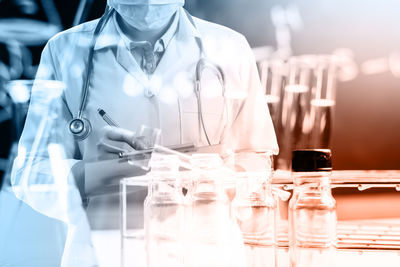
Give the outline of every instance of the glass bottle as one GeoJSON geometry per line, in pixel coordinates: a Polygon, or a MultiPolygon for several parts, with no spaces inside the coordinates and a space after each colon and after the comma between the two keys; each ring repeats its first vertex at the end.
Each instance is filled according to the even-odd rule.
{"type": "Polygon", "coordinates": [[[331,162],[331,152],[327,149],[321,149],[319,150],[297,150],[293,151],[292,164],[292,173],[294,185],[295,185],[293,195],[289,203],[289,236],[290,258],[290,266],[295,267],[334,266],[335,253],[336,249],[336,226],[337,222],[336,211],[336,203],[331,193],[330,183],[330,179],[332,167],[331,162]]]}
{"type": "Polygon", "coordinates": [[[190,239],[191,241],[188,256],[185,260],[185,266],[198,267],[219,267],[244,266],[245,262],[243,244],[240,231],[230,216],[230,208],[228,199],[223,186],[225,172],[222,171],[222,159],[216,154],[196,154],[192,156],[193,176],[193,185],[190,194],[191,204],[190,239]]]}
{"type": "Polygon", "coordinates": [[[176,267],[183,266],[183,255],[184,255],[182,238],[183,214],[184,210],[182,189],[179,183],[179,162],[177,156],[165,155],[155,160],[152,158],[152,169],[149,174],[150,178],[147,197],[144,205],[145,227],[145,236],[147,267],[157,267],[161,266],[176,267]]]}
{"type": "Polygon", "coordinates": [[[238,174],[237,193],[233,203],[234,211],[236,219],[242,232],[245,246],[247,262],[247,267],[272,267],[276,266],[276,202],[272,194],[271,185],[271,176],[266,172],[246,172],[238,174]]]}

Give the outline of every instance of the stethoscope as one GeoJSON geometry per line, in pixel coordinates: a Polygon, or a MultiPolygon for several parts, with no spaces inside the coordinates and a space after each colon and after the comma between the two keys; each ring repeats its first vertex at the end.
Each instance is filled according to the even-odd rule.
{"type": "MultiPolygon", "coordinates": [[[[105,13],[100,19],[96,26],[90,46],[86,70],[87,75],[84,81],[83,90],[81,96],[81,100],[77,116],[72,119],[69,123],[69,129],[76,141],[83,141],[90,135],[92,128],[90,121],[83,116],[88,97],[90,77],[93,70],[93,60],[94,48],[97,40],[102,29],[114,12],[113,8],[107,6],[105,13]]],[[[211,145],[211,144],[205,125],[203,117],[201,98],[201,77],[204,69],[208,68],[214,71],[222,87],[222,96],[225,97],[225,80],[224,73],[220,66],[219,66],[207,59],[202,41],[200,37],[195,37],[195,39],[200,51],[200,58],[196,65],[195,82],[194,91],[197,99],[198,111],[198,119],[205,136],[208,144],[211,145]]],[[[191,15],[185,10],[186,15],[193,26],[197,28],[191,15]]],[[[150,98],[154,96],[153,92],[147,90],[144,95],[150,98]]]]}

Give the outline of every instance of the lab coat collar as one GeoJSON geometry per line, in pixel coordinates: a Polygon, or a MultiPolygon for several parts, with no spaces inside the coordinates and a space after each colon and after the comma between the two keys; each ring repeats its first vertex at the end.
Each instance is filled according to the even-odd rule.
{"type": "MultiPolygon", "coordinates": [[[[153,76],[165,76],[171,67],[171,62],[177,61],[177,55],[182,55],[185,53],[191,53],[187,56],[193,56],[191,47],[196,46],[194,39],[195,38],[200,36],[198,29],[194,27],[188,18],[184,9],[180,8],[178,12],[179,18],[177,31],[175,35],[172,39],[153,74],[154,75],[148,76],[142,71],[134,58],[126,47],[125,43],[120,37],[117,47],[117,51],[116,58],[120,65],[124,68],[140,83],[145,87],[148,87],[149,81],[153,76]]],[[[116,29],[114,24],[114,31],[119,35],[116,29]]]]}
{"type": "Polygon", "coordinates": [[[108,21],[104,26],[96,42],[94,49],[96,51],[107,47],[118,46],[120,42],[121,38],[116,28],[115,21],[116,12],[114,12],[112,16],[114,17],[112,19],[111,17],[108,21]]]}
{"type": "Polygon", "coordinates": [[[149,76],[143,72],[130,52],[127,48],[125,43],[118,32],[112,18],[103,29],[103,34],[107,34],[108,37],[98,43],[98,49],[103,48],[107,46],[114,45],[117,47],[116,56],[117,62],[141,84],[145,88],[149,86],[149,82],[153,76],[164,76],[171,68],[171,62],[177,61],[177,55],[184,53],[191,53],[187,56],[193,56],[191,47],[196,46],[193,37],[199,37],[200,35],[198,29],[194,27],[188,18],[184,9],[180,8],[178,11],[179,18],[177,31],[164,53],[153,75],[149,76]]]}
{"type": "Polygon", "coordinates": [[[118,63],[139,82],[145,87],[147,87],[148,82],[148,78],[146,74],[142,71],[139,65],[136,61],[131,53],[127,48],[125,42],[120,38],[118,45],[116,57],[118,63]]]}
{"type": "Polygon", "coordinates": [[[177,36],[178,39],[185,39],[189,37],[196,37],[200,38],[200,34],[197,28],[193,25],[191,21],[189,20],[187,11],[182,7],[178,10],[179,14],[179,20],[177,36]]]}

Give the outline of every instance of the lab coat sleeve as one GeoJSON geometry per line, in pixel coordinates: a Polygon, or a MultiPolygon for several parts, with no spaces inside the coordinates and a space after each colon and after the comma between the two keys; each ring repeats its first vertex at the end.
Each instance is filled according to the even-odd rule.
{"type": "Polygon", "coordinates": [[[40,64],[32,90],[30,104],[24,129],[18,145],[18,154],[14,162],[11,174],[11,182],[12,188],[17,197],[37,211],[50,217],[55,218],[70,224],[79,221],[83,214],[81,210],[76,208],[81,206],[82,201],[71,172],[72,167],[77,161],[76,156],[76,145],[74,140],[67,130],[68,121],[72,118],[64,97],[64,88],[57,88],[53,85],[40,81],[43,80],[57,80],[60,76],[57,72],[59,70],[56,58],[52,51],[52,45],[51,40],[43,50],[40,64]]]}
{"type": "Polygon", "coordinates": [[[238,55],[241,55],[239,65],[240,84],[235,86],[240,86],[239,90],[244,91],[244,98],[233,120],[227,139],[227,143],[236,151],[251,151],[264,152],[268,151],[278,155],[279,150],[272,121],[259,78],[254,56],[250,47],[245,38],[242,35],[242,48],[238,55]]]}

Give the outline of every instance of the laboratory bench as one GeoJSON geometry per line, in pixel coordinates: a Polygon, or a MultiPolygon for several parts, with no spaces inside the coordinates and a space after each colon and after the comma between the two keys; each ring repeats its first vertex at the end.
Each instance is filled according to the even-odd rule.
{"type": "MultiPolygon", "coordinates": [[[[400,266],[400,191],[400,170],[376,170],[370,171],[349,170],[345,171],[332,171],[332,190],[337,203],[338,227],[338,247],[335,265],[343,267],[350,266],[361,266],[365,267],[374,266],[396,267],[400,266]]],[[[92,232],[92,238],[100,267],[117,266],[122,266],[122,259],[129,262],[133,261],[137,267],[145,266],[144,261],[144,241],[131,240],[129,253],[122,253],[121,246],[121,236],[120,231],[113,227],[100,227],[96,224],[92,232]]],[[[280,200],[278,207],[278,220],[277,237],[279,246],[277,259],[279,267],[289,266],[288,255],[287,224],[287,201],[280,200]]],[[[274,174],[273,185],[289,192],[293,187],[290,177],[290,171],[276,171],[274,174]]],[[[119,211],[118,209],[109,209],[114,211],[112,216],[116,216],[119,211]]],[[[108,215],[103,213],[97,215],[103,218],[108,215]]],[[[96,216],[92,211],[89,216],[96,216]]],[[[140,205],[133,208],[140,209],[140,205]]],[[[142,197],[146,196],[142,192],[142,197]]]]}
{"type": "MultiPolygon", "coordinates": [[[[136,259],[125,259],[126,261],[135,263],[134,267],[146,267],[143,263],[144,259],[144,255],[141,255],[137,252],[129,255],[122,255],[121,250],[121,245],[120,232],[117,230],[97,230],[92,232],[92,239],[99,265],[99,267],[110,267],[121,266],[121,258],[132,256],[136,259]]],[[[354,248],[352,249],[338,249],[336,256],[336,260],[335,265],[338,267],[352,267],[356,266],[371,267],[381,266],[390,267],[396,267],[400,266],[400,250],[358,249],[354,248]]],[[[278,267],[289,267],[288,248],[279,248],[277,257],[278,267]]],[[[138,243],[134,247],[142,251],[142,254],[144,254],[144,244],[138,243]]],[[[400,225],[400,220],[399,218],[395,224],[400,225]]],[[[400,239],[400,235],[396,237],[400,239]]]]}

